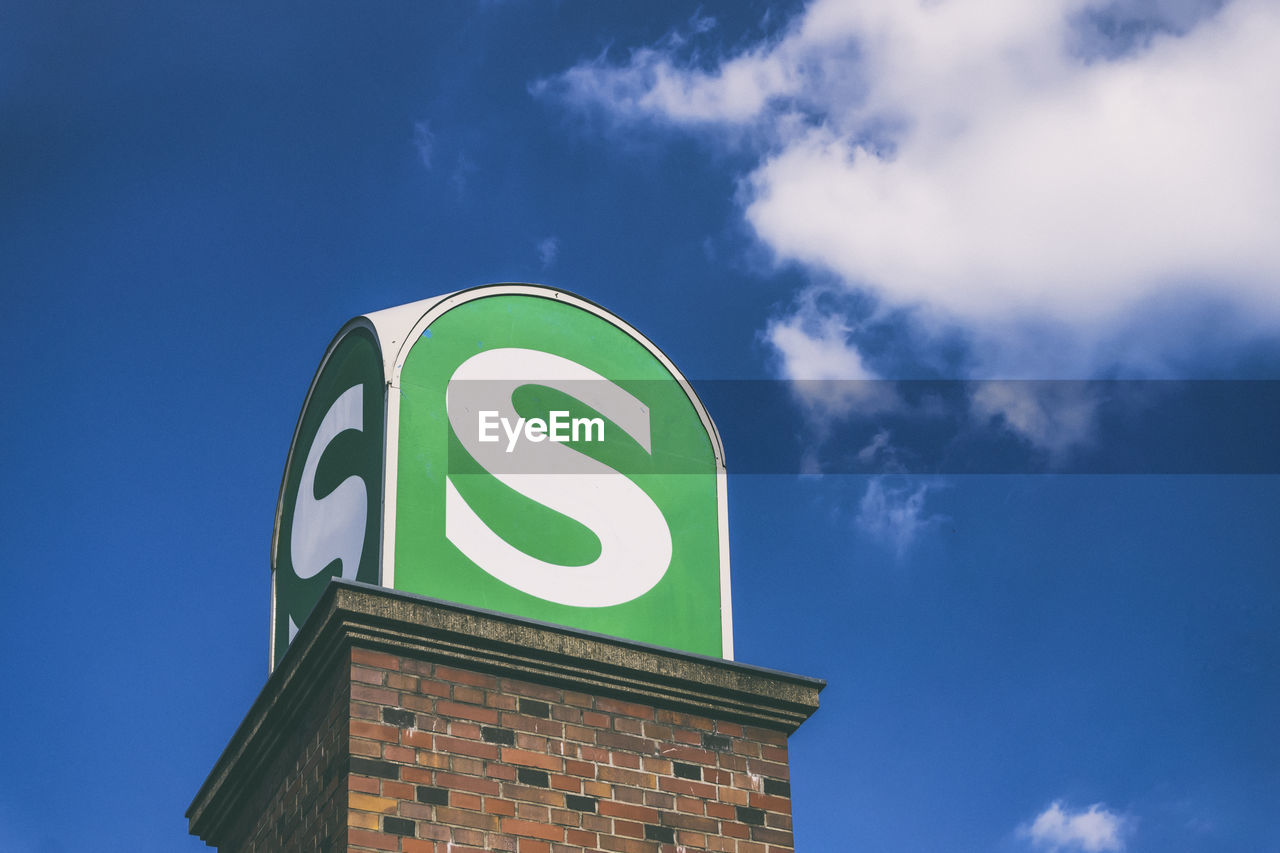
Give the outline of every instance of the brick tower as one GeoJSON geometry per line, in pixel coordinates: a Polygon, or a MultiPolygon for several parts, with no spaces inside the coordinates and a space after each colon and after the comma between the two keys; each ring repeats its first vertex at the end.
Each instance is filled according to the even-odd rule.
{"type": "Polygon", "coordinates": [[[581,851],[774,853],[793,849],[787,736],[816,710],[822,681],[629,642],[353,582],[333,581],[272,675],[187,811],[190,831],[218,850],[239,853],[338,851],[577,853],[581,851]]]}

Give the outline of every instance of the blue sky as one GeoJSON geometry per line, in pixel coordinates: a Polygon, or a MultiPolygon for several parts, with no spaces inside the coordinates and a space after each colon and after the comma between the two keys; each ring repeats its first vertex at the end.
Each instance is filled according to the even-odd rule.
{"type": "Polygon", "coordinates": [[[971,851],[1280,851],[1274,796],[1280,788],[1280,526],[1274,382],[1280,373],[1280,9],[1262,0],[819,2],[361,4],[126,2],[86,6],[55,1],[0,11],[0,275],[6,298],[3,541],[8,554],[0,724],[11,734],[0,791],[0,850],[197,850],[182,813],[266,678],[270,534],[279,478],[302,398],[327,341],[350,316],[489,281],[540,281],[585,295],[635,324],[706,390],[729,456],[752,460],[729,479],[737,658],[829,680],[821,711],[791,740],[798,850],[971,851]],[[902,379],[950,382],[951,415],[918,401],[902,379]],[[780,412],[755,412],[749,395],[767,386],[780,412]],[[1208,380],[1225,395],[1186,393],[1173,380],[1208,380]]]}

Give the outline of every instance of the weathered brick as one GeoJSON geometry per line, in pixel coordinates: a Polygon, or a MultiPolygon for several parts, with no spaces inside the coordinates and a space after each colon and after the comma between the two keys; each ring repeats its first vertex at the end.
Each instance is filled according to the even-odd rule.
{"type": "Polygon", "coordinates": [[[391,654],[357,647],[351,649],[351,659],[353,663],[386,670],[399,671],[401,667],[400,658],[391,654]]]}
{"type": "Polygon", "coordinates": [[[410,728],[416,726],[416,715],[411,711],[397,708],[383,707],[381,715],[383,722],[390,726],[401,728],[410,728]]]}
{"type": "Polygon", "coordinates": [[[592,730],[608,728],[610,720],[609,715],[592,711],[584,711],[582,715],[582,724],[592,730]]]}
{"type": "Polygon", "coordinates": [[[496,676],[459,669],[448,666],[436,664],[433,674],[437,679],[491,689],[498,687],[499,681],[496,676]]]}
{"type": "Polygon", "coordinates": [[[530,734],[526,732],[516,732],[516,746],[523,750],[551,754],[557,754],[552,748],[547,738],[530,734]]]}
{"type": "Polygon", "coordinates": [[[481,736],[484,741],[501,745],[512,746],[515,744],[515,732],[509,729],[485,726],[481,728],[481,736]]]}
{"type": "Polygon", "coordinates": [[[652,720],[655,712],[653,708],[649,706],[615,699],[608,697],[596,697],[594,706],[597,711],[613,714],[619,714],[629,717],[652,720]]]}
{"type": "Polygon", "coordinates": [[[645,754],[652,754],[655,750],[653,742],[643,738],[609,731],[599,731],[596,736],[596,744],[600,746],[615,750],[622,750],[645,754]]]}
{"type": "Polygon", "coordinates": [[[416,676],[399,673],[390,672],[386,674],[385,684],[389,688],[401,691],[412,692],[416,692],[419,682],[416,676]]]}
{"type": "Polygon", "coordinates": [[[552,845],[546,841],[526,837],[518,839],[518,849],[519,853],[551,853],[552,849],[552,845]]]}
{"type": "Polygon", "coordinates": [[[480,688],[456,684],[452,686],[451,693],[452,698],[458,702],[467,704],[480,705],[487,705],[487,701],[488,694],[480,688]]]}
{"type": "Polygon", "coordinates": [[[491,779],[466,775],[441,772],[434,773],[434,779],[437,786],[448,789],[458,789],[492,796],[497,795],[500,791],[499,783],[491,779]]]}
{"type": "Polygon", "coordinates": [[[672,766],[674,776],[678,778],[698,781],[702,781],[702,768],[695,765],[678,762],[674,762],[672,766]]]}
{"type": "Polygon", "coordinates": [[[502,799],[487,796],[484,800],[483,810],[492,814],[508,816],[513,816],[516,812],[515,803],[502,799]]]}
{"type": "Polygon", "coordinates": [[[382,796],[392,798],[399,800],[412,800],[414,797],[414,786],[408,783],[385,780],[381,782],[379,794],[382,796]]]}
{"type": "Polygon", "coordinates": [[[482,742],[460,739],[438,735],[434,739],[435,750],[453,755],[460,755],[492,760],[499,758],[499,746],[482,742]]]}
{"type": "Polygon", "coordinates": [[[707,733],[703,733],[701,737],[702,746],[706,749],[716,751],[726,751],[731,749],[733,745],[733,741],[729,738],[722,735],[707,733]]]}
{"type": "Polygon", "coordinates": [[[582,784],[582,780],[574,777],[557,774],[551,774],[550,779],[551,787],[557,790],[568,792],[576,793],[581,790],[582,784]]]}
{"type": "Polygon", "coordinates": [[[644,804],[648,790],[621,786],[614,786],[612,799],[620,802],[636,804],[644,804]]]}
{"type": "Polygon", "coordinates": [[[672,844],[675,840],[675,831],[669,827],[653,825],[646,825],[644,828],[644,835],[645,839],[667,844],[672,844]]]}
{"type": "Polygon", "coordinates": [[[400,768],[394,763],[357,756],[352,756],[349,760],[349,767],[350,773],[392,780],[398,779],[400,768]]]}
{"type": "Polygon", "coordinates": [[[449,802],[449,791],[444,788],[439,788],[421,785],[416,787],[416,798],[418,802],[434,805],[447,805],[449,802]]]}
{"type": "Polygon", "coordinates": [[[642,823],[657,823],[661,813],[651,808],[606,801],[598,804],[598,814],[622,818],[642,823]]]}
{"type": "Polygon", "coordinates": [[[790,847],[792,844],[792,833],[788,831],[773,829],[761,826],[751,826],[751,837],[753,841],[764,842],[773,845],[784,845],[790,847]]]}
{"type": "Polygon", "coordinates": [[[393,744],[384,744],[382,751],[382,756],[385,760],[407,764],[416,760],[416,754],[414,749],[393,744]]]}
{"type": "Polygon", "coordinates": [[[730,804],[721,802],[705,802],[705,812],[707,816],[721,819],[736,820],[736,807],[730,804]]]}
{"type": "MultiPolygon", "coordinates": [[[[609,755],[609,763],[614,766],[627,768],[637,770],[641,769],[641,756],[633,753],[623,752],[611,751],[609,755]]],[[[653,768],[645,768],[654,773],[662,772],[653,768]]]]}
{"type": "Polygon", "coordinates": [[[405,746],[412,747],[416,749],[432,749],[434,745],[434,735],[430,732],[419,729],[408,729],[400,731],[400,743],[405,746]]]}
{"type": "Polygon", "coordinates": [[[601,836],[598,841],[599,846],[604,849],[618,853],[654,853],[654,843],[636,839],[616,836],[601,836]]]}
{"type": "Polygon", "coordinates": [[[475,723],[458,720],[449,720],[447,723],[447,733],[451,736],[464,739],[475,740],[482,740],[482,727],[475,723]]]}
{"type": "Polygon", "coordinates": [[[407,836],[412,837],[416,835],[416,823],[412,820],[387,816],[383,818],[383,829],[385,833],[401,836],[407,836]]]}
{"type": "Polygon", "coordinates": [[[589,779],[594,778],[595,774],[595,764],[591,762],[566,759],[564,763],[564,767],[565,773],[578,777],[589,779]]]}
{"type": "Polygon", "coordinates": [[[438,823],[448,824],[490,831],[498,830],[499,817],[489,814],[463,810],[438,805],[435,809],[435,818],[438,823]]]}
{"type": "MultiPolygon", "coordinates": [[[[662,810],[673,810],[676,806],[676,798],[672,795],[657,791],[644,791],[642,801],[643,804],[662,810]]],[[[700,808],[696,813],[701,813],[700,808]]]]}
{"type": "Polygon", "coordinates": [[[364,684],[354,684],[350,687],[352,698],[380,705],[397,705],[399,696],[396,691],[364,684]]]}
{"type": "Polygon", "coordinates": [[[789,798],[773,796],[753,792],[749,794],[749,804],[754,807],[767,811],[789,814],[791,809],[791,803],[789,798]]]}
{"type": "Polygon", "coordinates": [[[591,696],[592,695],[573,691],[565,690],[563,694],[563,700],[565,704],[585,708],[591,708],[595,699],[591,696]]]}
{"type": "Polygon", "coordinates": [[[667,813],[662,815],[662,824],[676,828],[689,830],[705,834],[713,834],[718,831],[719,823],[716,819],[694,815],[675,813],[667,813]]]}
{"type": "Polygon", "coordinates": [[[648,788],[657,788],[657,777],[653,775],[615,767],[601,766],[598,770],[598,775],[601,780],[635,787],[648,788]]]}
{"type": "Polygon", "coordinates": [[[566,830],[565,837],[565,841],[570,844],[590,848],[595,847],[597,843],[597,835],[591,831],[570,828],[566,830]]]}
{"type": "Polygon", "coordinates": [[[551,718],[566,723],[577,723],[582,721],[582,711],[579,709],[562,705],[553,705],[551,708],[551,718]]]}
{"type": "Polygon", "coordinates": [[[363,720],[351,720],[351,734],[357,738],[368,738],[372,740],[380,740],[391,743],[399,743],[399,731],[398,727],[384,725],[379,722],[367,722],[363,720]]]}
{"type": "Polygon", "coordinates": [[[583,812],[588,812],[595,813],[597,810],[598,799],[586,796],[566,795],[565,801],[568,808],[583,812]]]}
{"type": "Polygon", "coordinates": [[[548,773],[544,771],[523,767],[517,769],[517,779],[521,784],[545,788],[550,787],[550,779],[548,773]]]}
{"type": "Polygon", "coordinates": [[[398,850],[400,840],[398,836],[388,835],[380,832],[355,828],[351,828],[347,831],[350,845],[371,848],[378,850],[398,850]]]}
{"type": "Polygon", "coordinates": [[[547,805],[535,802],[524,801],[516,802],[516,817],[525,820],[546,824],[552,823],[550,816],[551,814],[551,808],[547,805]]]}
{"type": "Polygon", "coordinates": [[[527,836],[555,842],[564,842],[564,827],[550,826],[516,818],[501,818],[501,831],[512,835],[527,836]]]}
{"type": "Polygon", "coordinates": [[[562,758],[511,748],[501,748],[501,759],[504,763],[537,767],[549,771],[562,772],[564,762],[562,758]]]}
{"type": "Polygon", "coordinates": [[[732,775],[729,771],[710,768],[708,767],[702,769],[702,777],[704,781],[710,784],[721,785],[727,785],[732,783],[732,775]]]}
{"type": "Polygon", "coordinates": [[[482,810],[483,804],[483,798],[479,795],[458,791],[453,791],[450,796],[449,805],[455,808],[459,808],[476,811],[482,810]]]}
{"type": "Polygon", "coordinates": [[[354,775],[348,775],[348,790],[378,795],[381,791],[382,782],[378,779],[354,775]]]}
{"type": "Polygon", "coordinates": [[[699,782],[669,777],[664,777],[659,780],[659,789],[675,793],[705,799],[714,799],[718,795],[715,786],[699,782]]]}
{"type": "Polygon", "coordinates": [[[484,724],[496,726],[499,721],[499,712],[494,709],[440,699],[435,702],[435,712],[446,717],[460,718],[484,724]]]}
{"type": "Polygon", "coordinates": [[[717,759],[716,754],[707,750],[699,748],[674,744],[663,744],[659,746],[658,752],[662,757],[687,763],[693,763],[703,765],[714,765],[717,759]]]}
{"type": "Polygon", "coordinates": [[[520,801],[533,802],[559,807],[564,805],[565,796],[563,793],[542,788],[512,784],[503,786],[503,795],[507,798],[520,801]]]}
{"type": "Polygon", "coordinates": [[[362,811],[384,813],[395,812],[398,802],[394,799],[357,792],[352,792],[347,796],[350,808],[362,811]]]}
{"type": "Polygon", "coordinates": [[[775,796],[790,797],[790,783],[787,781],[776,779],[765,778],[763,782],[763,793],[775,796]]]}
{"type": "Polygon", "coordinates": [[[379,686],[383,686],[387,675],[386,671],[379,669],[373,669],[356,665],[352,665],[351,670],[351,676],[354,681],[367,684],[379,686]]]}
{"type": "Polygon", "coordinates": [[[644,721],[630,718],[621,717],[617,717],[613,719],[612,728],[616,731],[628,734],[637,735],[642,735],[644,731],[644,721]]]}

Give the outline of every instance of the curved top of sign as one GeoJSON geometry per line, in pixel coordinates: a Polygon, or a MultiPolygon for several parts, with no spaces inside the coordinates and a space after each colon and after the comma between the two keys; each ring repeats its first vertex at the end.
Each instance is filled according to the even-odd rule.
{"type": "Polygon", "coordinates": [[[628,323],[587,299],[553,287],[494,283],[355,317],[331,341],[307,393],[286,461],[272,536],[272,665],[277,664],[331,577],[344,577],[494,610],[702,654],[733,657],[724,454],[720,434],[694,389],[663,351],[628,323]]]}
{"type": "Polygon", "coordinates": [[[435,319],[449,311],[473,300],[502,295],[522,295],[550,299],[579,308],[595,315],[621,330],[649,351],[682,387],[703,423],[720,467],[724,468],[723,447],[719,433],[702,402],[686,378],[661,349],[635,328],[597,303],[567,291],[544,285],[525,283],[503,283],[479,286],[370,313],[351,321],[339,334],[339,338],[354,325],[368,324],[389,347],[384,354],[385,373],[392,385],[396,384],[410,348],[435,319]]]}

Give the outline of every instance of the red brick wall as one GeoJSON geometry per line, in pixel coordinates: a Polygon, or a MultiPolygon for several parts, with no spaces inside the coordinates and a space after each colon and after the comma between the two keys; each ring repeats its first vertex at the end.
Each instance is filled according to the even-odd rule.
{"type": "Polygon", "coordinates": [[[314,698],[282,729],[285,733],[272,752],[272,758],[255,776],[221,850],[230,853],[308,853],[346,850],[346,772],[349,749],[350,680],[345,672],[335,671],[314,694],[314,698]]]}
{"type": "Polygon", "coordinates": [[[540,685],[364,649],[351,651],[347,849],[436,853],[511,851],[518,853],[570,853],[599,850],[644,853],[709,850],[736,853],[772,853],[793,849],[786,734],[610,698],[540,685]]]}

